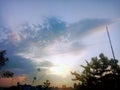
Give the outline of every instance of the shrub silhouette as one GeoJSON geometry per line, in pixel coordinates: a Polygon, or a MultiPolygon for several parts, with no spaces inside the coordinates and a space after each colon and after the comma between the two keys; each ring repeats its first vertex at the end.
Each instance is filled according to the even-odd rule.
{"type": "Polygon", "coordinates": [[[80,84],[79,85],[75,85],[75,89],[88,90],[100,90],[104,89],[108,90],[106,89],[112,90],[116,90],[120,89],[120,66],[118,64],[118,60],[114,59],[109,59],[105,56],[104,55],[102,52],[99,56],[99,58],[95,57],[91,58],[91,61],[90,62],[86,61],[87,65],[85,66],[81,65],[83,68],[84,69],[82,73],[80,74],[76,72],[71,72],[71,74],[75,76],[75,79],[71,79],[73,80],[77,81],[76,80],[80,81],[80,84]]]}

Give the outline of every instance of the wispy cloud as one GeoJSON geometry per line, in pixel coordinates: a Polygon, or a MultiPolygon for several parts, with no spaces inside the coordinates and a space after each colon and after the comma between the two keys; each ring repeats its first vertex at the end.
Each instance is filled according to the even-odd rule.
{"type": "Polygon", "coordinates": [[[97,30],[97,28],[113,23],[113,20],[107,19],[82,19],[84,20],[80,20],[80,21],[69,26],[68,29],[71,34],[71,39],[74,38],[72,39],[76,38],[74,39],[78,38],[81,38],[85,36],[85,35],[89,35],[92,31],[93,32],[97,30]]]}

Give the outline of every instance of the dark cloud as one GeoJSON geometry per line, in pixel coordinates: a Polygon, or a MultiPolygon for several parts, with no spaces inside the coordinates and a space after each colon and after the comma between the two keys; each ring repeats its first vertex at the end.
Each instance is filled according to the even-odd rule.
{"type": "Polygon", "coordinates": [[[31,62],[29,61],[31,60],[28,60],[19,56],[16,56],[13,55],[9,56],[9,62],[8,60],[7,65],[6,65],[1,69],[3,70],[7,70],[5,69],[13,71],[15,74],[16,75],[24,74],[28,74],[34,72],[35,70],[34,64],[31,62]]]}
{"type": "Polygon", "coordinates": [[[38,66],[43,67],[51,67],[55,65],[52,63],[52,62],[44,60],[45,61],[40,62],[38,65],[38,66]]]}

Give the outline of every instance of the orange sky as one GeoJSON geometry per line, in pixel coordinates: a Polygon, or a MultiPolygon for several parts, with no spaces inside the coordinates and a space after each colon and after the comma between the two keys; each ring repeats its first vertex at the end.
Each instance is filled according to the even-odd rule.
{"type": "Polygon", "coordinates": [[[4,87],[8,87],[13,85],[17,85],[18,80],[20,82],[26,81],[25,80],[26,77],[24,76],[18,76],[20,77],[8,78],[0,78],[0,86],[4,87]]]}

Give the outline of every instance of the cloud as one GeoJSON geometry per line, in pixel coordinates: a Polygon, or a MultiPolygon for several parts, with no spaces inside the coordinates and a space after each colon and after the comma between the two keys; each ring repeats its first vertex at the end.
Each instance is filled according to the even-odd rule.
{"type": "Polygon", "coordinates": [[[52,63],[52,62],[44,60],[45,61],[43,61],[37,64],[41,67],[50,67],[55,65],[52,63]]]}
{"type": "Polygon", "coordinates": [[[18,28],[17,28],[14,30],[10,30],[6,29],[5,31],[3,30],[1,31],[2,35],[0,39],[1,44],[2,48],[8,50],[8,51],[10,54],[10,62],[2,69],[8,69],[12,70],[16,73],[19,73],[16,75],[23,74],[28,74],[30,75],[37,71],[35,70],[38,68],[42,69],[41,70],[41,75],[43,75],[48,72],[49,72],[49,68],[53,67],[55,64],[55,58],[57,63],[59,63],[57,60],[62,60],[66,63],[65,64],[69,62],[67,60],[72,63],[73,62],[72,60],[73,58],[78,60],[83,53],[85,53],[88,46],[83,41],[82,43],[82,38],[84,38],[84,36],[91,34],[91,32],[97,31],[99,27],[112,23],[112,20],[106,19],[85,19],[75,23],[71,24],[68,26],[67,27],[67,23],[61,20],[54,17],[50,18],[49,16],[42,24],[33,25],[27,24],[29,23],[24,24],[18,28]],[[4,42],[7,41],[7,43],[4,42]],[[8,33],[9,31],[9,35],[8,33]]]}
{"type": "Polygon", "coordinates": [[[11,40],[12,41],[16,43],[21,41],[21,39],[20,35],[16,32],[15,31],[11,33],[9,37],[11,40]]]}
{"type": "Polygon", "coordinates": [[[4,42],[8,39],[10,32],[8,28],[1,26],[0,27],[0,43],[4,42]]]}
{"type": "Polygon", "coordinates": [[[107,25],[112,23],[113,21],[114,20],[106,19],[83,19],[85,20],[80,20],[79,22],[72,24],[68,27],[68,30],[71,36],[70,40],[71,39],[82,38],[83,37],[90,34],[92,32],[96,31],[97,29],[95,28],[99,28],[99,27],[107,25]]]}
{"type": "Polygon", "coordinates": [[[1,42],[4,38],[4,40],[8,40],[9,42],[9,40],[14,41],[11,43],[15,43],[22,42],[18,44],[22,45],[21,44],[24,46],[24,44],[31,42],[36,42],[38,43],[39,41],[39,44],[44,45],[52,42],[53,41],[58,40],[62,41],[60,40],[68,40],[68,38],[73,39],[77,39],[75,38],[81,37],[87,34],[88,33],[90,33],[94,29],[98,27],[112,23],[114,21],[107,19],[88,19],[80,20],[80,21],[69,25],[69,27],[67,27],[67,23],[55,17],[49,17],[41,24],[35,25],[31,25],[27,23],[26,23],[19,27],[17,27],[13,30],[8,30],[10,29],[2,30],[1,28],[1,35],[4,35],[2,36],[1,36],[0,40],[1,42]]]}
{"type": "Polygon", "coordinates": [[[15,75],[16,76],[23,74],[31,74],[34,70],[35,72],[35,68],[33,63],[31,62],[30,61],[30,60],[23,58],[19,56],[13,55],[12,55],[7,58],[9,58],[9,62],[8,60],[7,65],[6,65],[0,70],[7,70],[12,71],[15,75]]]}
{"type": "MultiPolygon", "coordinates": [[[[88,19],[80,20],[79,22],[72,24],[70,24],[67,28],[67,23],[55,17],[48,17],[43,23],[43,24],[34,25],[30,25],[27,23],[24,24],[17,29],[17,28],[10,33],[9,37],[7,37],[7,40],[10,41],[12,40],[14,42],[9,42],[10,45],[14,45],[15,44],[17,46],[14,46],[16,53],[16,54],[28,59],[42,58],[45,56],[48,56],[52,54],[61,53],[65,53],[74,52],[78,50],[82,50],[85,49],[86,45],[81,41],[82,37],[83,37],[90,34],[92,32],[94,32],[95,28],[97,28],[103,26],[112,22],[112,20],[106,19],[88,19]]],[[[8,35],[3,31],[4,32],[3,35],[8,35]]],[[[12,46],[10,47],[6,46],[9,48],[12,48],[12,46]]]]}

